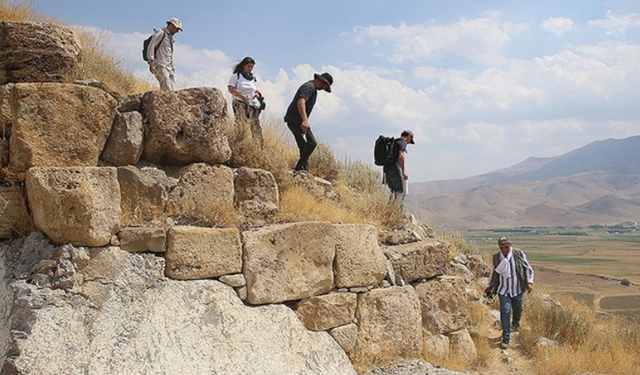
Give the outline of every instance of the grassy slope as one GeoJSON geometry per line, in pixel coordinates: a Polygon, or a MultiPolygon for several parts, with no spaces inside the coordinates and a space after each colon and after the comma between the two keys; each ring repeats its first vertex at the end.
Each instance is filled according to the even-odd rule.
{"type": "MultiPolygon", "coordinates": [[[[321,144],[311,160],[311,168],[317,176],[326,178],[331,181],[341,194],[341,203],[315,199],[303,190],[296,187],[288,173],[296,158],[297,151],[290,141],[290,135],[279,122],[267,124],[264,128],[266,150],[259,149],[248,140],[248,128],[230,124],[228,134],[234,149],[234,155],[231,164],[263,168],[272,172],[278,181],[281,192],[281,209],[276,221],[322,220],[347,223],[368,223],[391,229],[401,223],[401,209],[389,204],[381,188],[379,172],[359,161],[337,160],[327,145],[321,144]]],[[[596,322],[594,314],[580,305],[567,304],[563,310],[553,309],[543,304],[531,303],[527,308],[526,317],[530,330],[523,334],[523,353],[532,357],[538,374],[567,375],[579,372],[592,371],[610,374],[638,374],[640,355],[640,332],[637,325],[630,325],[614,321],[596,322]],[[559,350],[536,349],[533,343],[542,335],[557,339],[563,344],[559,350]]],[[[82,41],[84,67],[81,79],[95,78],[106,84],[113,90],[123,94],[149,91],[151,87],[123,69],[110,52],[103,49],[104,41],[85,31],[77,30],[82,41]]],[[[58,22],[37,14],[28,2],[12,2],[0,0],[0,20],[15,21],[58,22]]],[[[443,240],[451,244],[453,251],[466,252],[472,251],[474,247],[455,234],[444,234],[443,240]]],[[[486,366],[487,344],[478,343],[478,347],[483,354],[475,366],[479,368],[486,366]]]]}

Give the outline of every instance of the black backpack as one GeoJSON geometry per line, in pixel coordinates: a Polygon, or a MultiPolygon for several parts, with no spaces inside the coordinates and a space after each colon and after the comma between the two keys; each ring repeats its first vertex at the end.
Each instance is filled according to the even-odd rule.
{"type": "MultiPolygon", "coordinates": [[[[148,48],[152,38],[155,33],[155,31],[153,34],[143,41],[143,47],[142,51],[143,59],[144,61],[148,61],[147,58],[147,54],[148,48]]],[[[165,37],[165,33],[163,31],[163,35],[160,41],[156,46],[154,50],[154,59],[157,52],[157,51],[165,37]]]]}
{"type": "Polygon", "coordinates": [[[386,137],[381,134],[375,142],[374,149],[374,161],[375,165],[382,166],[388,165],[394,160],[393,153],[393,149],[395,138],[391,137],[386,137]]]}

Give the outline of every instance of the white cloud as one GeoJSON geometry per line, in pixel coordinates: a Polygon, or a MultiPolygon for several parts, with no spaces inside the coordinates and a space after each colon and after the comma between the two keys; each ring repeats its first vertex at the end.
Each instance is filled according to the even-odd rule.
{"type": "Polygon", "coordinates": [[[590,27],[604,29],[606,35],[619,36],[623,36],[628,29],[635,28],[640,28],[640,14],[634,12],[632,13],[618,13],[608,9],[605,19],[595,20],[591,20],[587,23],[590,27]]]}
{"type": "Polygon", "coordinates": [[[557,36],[563,36],[566,32],[574,30],[577,28],[573,20],[567,18],[559,17],[552,17],[542,21],[539,26],[543,30],[549,33],[553,34],[557,36]]]}
{"type": "MultiPolygon", "coordinates": [[[[368,44],[380,43],[376,50],[403,65],[371,66],[348,63],[338,66],[314,66],[302,63],[290,69],[280,69],[275,77],[265,80],[260,75],[260,65],[256,70],[259,88],[268,101],[264,121],[282,122],[283,115],[295,91],[316,72],[329,71],[334,77],[333,94],[321,92],[310,120],[317,136],[330,145],[337,155],[370,162],[373,143],[378,134],[397,135],[404,129],[412,129],[418,143],[410,148],[407,163],[412,182],[469,176],[508,166],[532,156],[554,156],[598,139],[629,136],[638,132],[637,88],[640,83],[640,44],[628,41],[603,41],[568,47],[564,50],[522,59],[513,59],[505,55],[505,45],[527,30],[527,25],[501,21],[498,14],[490,14],[483,18],[463,19],[447,25],[437,25],[432,21],[425,25],[372,26],[355,28],[355,37],[368,44]],[[427,59],[445,55],[455,55],[491,65],[481,69],[452,69],[427,59]]],[[[226,86],[233,63],[223,51],[193,48],[182,43],[177,35],[176,58],[179,87],[214,86],[222,89],[229,100],[226,86]]],[[[107,43],[138,76],[153,80],[140,54],[142,41],[148,35],[140,33],[125,34],[109,33],[107,43]]],[[[550,32],[565,19],[554,18],[544,26],[550,32]]],[[[282,136],[290,140],[286,128],[282,136]]]]}
{"type": "Polygon", "coordinates": [[[410,26],[404,23],[397,26],[384,25],[358,26],[353,29],[355,39],[362,43],[368,42],[374,45],[389,41],[393,44],[393,52],[388,55],[389,60],[395,63],[412,62],[427,60],[447,54],[457,55],[473,61],[485,64],[495,64],[504,61],[501,51],[507,42],[518,34],[528,30],[528,26],[523,23],[501,22],[499,12],[489,12],[486,17],[473,19],[464,18],[457,22],[447,25],[431,24],[410,26]]]}

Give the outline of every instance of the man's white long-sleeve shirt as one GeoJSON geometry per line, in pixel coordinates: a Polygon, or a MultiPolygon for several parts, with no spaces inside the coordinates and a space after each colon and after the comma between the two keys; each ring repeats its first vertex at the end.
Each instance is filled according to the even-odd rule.
{"type": "Polygon", "coordinates": [[[147,52],[147,60],[154,60],[154,62],[157,67],[161,67],[169,69],[173,73],[175,73],[175,68],[173,58],[173,37],[170,32],[166,30],[166,27],[155,31],[149,44],[147,52]],[[158,45],[157,51],[154,57],[154,51],[158,45]]]}

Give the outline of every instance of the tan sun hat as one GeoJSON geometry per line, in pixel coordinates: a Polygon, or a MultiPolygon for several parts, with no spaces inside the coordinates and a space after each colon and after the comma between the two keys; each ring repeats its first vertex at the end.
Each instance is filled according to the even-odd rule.
{"type": "Polygon", "coordinates": [[[178,29],[181,31],[183,31],[182,27],[182,23],[179,18],[174,17],[165,22],[168,24],[172,24],[178,29]]]}

